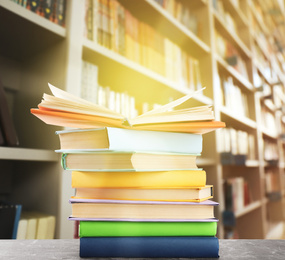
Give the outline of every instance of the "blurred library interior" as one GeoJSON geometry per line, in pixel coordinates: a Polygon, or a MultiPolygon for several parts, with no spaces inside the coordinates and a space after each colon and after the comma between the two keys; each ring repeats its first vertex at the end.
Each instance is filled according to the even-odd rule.
{"type": "MultiPolygon", "coordinates": [[[[14,229],[13,238],[74,238],[77,231],[73,221],[67,221],[71,213],[71,207],[68,201],[75,191],[70,187],[71,177],[68,171],[62,170],[59,155],[53,151],[59,148],[59,141],[55,133],[60,127],[47,126],[30,114],[30,108],[35,107],[40,103],[43,93],[48,93],[48,82],[71,93],[120,113],[131,118],[202,88],[186,105],[191,106],[212,105],[216,120],[226,122],[226,128],[203,135],[203,151],[196,164],[207,172],[207,183],[214,186],[214,200],[220,204],[215,209],[215,216],[219,219],[217,238],[262,239],[284,239],[285,214],[285,0],[191,0],[69,0],[0,0],[0,164],[0,189],[1,211],[6,207],[11,209],[3,218],[21,212],[18,227],[23,229],[17,233],[14,229]],[[34,229],[28,233],[23,227],[33,220],[34,229]],[[41,220],[47,228],[37,232],[36,226],[41,220]],[[2,123],[6,120],[8,126],[2,123]]],[[[1,219],[1,227],[6,225],[1,219]]]]}

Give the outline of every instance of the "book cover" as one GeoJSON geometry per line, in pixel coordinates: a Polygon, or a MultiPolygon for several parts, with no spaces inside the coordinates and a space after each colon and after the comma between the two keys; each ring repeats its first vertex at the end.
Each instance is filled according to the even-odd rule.
{"type": "Polygon", "coordinates": [[[62,166],[65,170],[88,171],[113,171],[117,172],[134,171],[155,171],[178,170],[198,170],[196,163],[196,159],[198,155],[171,153],[160,153],[150,152],[146,153],[142,152],[109,151],[94,151],[87,152],[83,150],[79,151],[67,150],[59,150],[62,154],[62,166]]]}
{"type": "Polygon", "coordinates": [[[203,219],[214,218],[214,207],[219,203],[209,200],[198,203],[194,202],[181,202],[149,201],[113,200],[91,199],[75,199],[71,198],[70,201],[72,209],[72,217],[79,218],[123,218],[160,219],[203,219]]]}
{"type": "Polygon", "coordinates": [[[55,0],[44,0],[42,6],[43,4],[43,8],[44,16],[45,18],[52,21],[52,14],[54,11],[55,0]]]}
{"type": "Polygon", "coordinates": [[[5,145],[10,146],[18,146],[19,144],[18,137],[15,128],[12,118],[10,114],[8,103],[6,98],[5,93],[4,87],[0,77],[0,127],[5,141],[5,145]]]}
{"type": "Polygon", "coordinates": [[[16,210],[15,215],[14,224],[12,236],[12,239],[16,239],[17,237],[18,228],[21,215],[22,209],[22,205],[18,204],[20,205],[15,205],[16,210]]]}
{"type": "Polygon", "coordinates": [[[80,239],[80,257],[118,257],[141,258],[215,258],[219,257],[219,240],[215,237],[84,237],[80,239]]]}
{"type": "Polygon", "coordinates": [[[184,171],[172,171],[150,172],[120,172],[119,174],[116,172],[88,172],[74,171],[70,174],[72,174],[72,184],[71,184],[73,188],[118,188],[165,188],[198,187],[206,185],[206,172],[202,170],[186,170],[184,171]]]}
{"type": "Polygon", "coordinates": [[[65,20],[66,4],[66,0],[57,0],[56,3],[55,16],[55,20],[54,22],[59,25],[61,26],[65,26],[65,20]]]}
{"type": "Polygon", "coordinates": [[[213,198],[213,185],[208,185],[201,187],[196,187],[174,188],[160,188],[156,189],[152,188],[147,189],[143,188],[80,188],[76,188],[76,194],[71,198],[94,199],[106,199],[129,200],[139,200],[162,201],[186,201],[199,202],[207,200],[213,198]]]}
{"type": "Polygon", "coordinates": [[[172,110],[190,99],[195,94],[193,93],[186,95],[163,106],[147,112],[131,120],[118,113],[106,108],[79,98],[55,87],[50,84],[48,84],[54,96],[44,94],[42,102],[38,105],[38,109],[31,109],[31,113],[39,118],[46,123],[59,126],[82,128],[94,128],[110,126],[114,127],[129,128],[141,130],[153,130],[198,133],[202,134],[225,126],[224,122],[214,121],[213,109],[209,106],[202,106],[176,110],[172,110]]]}
{"type": "Polygon", "coordinates": [[[131,236],[215,236],[217,231],[217,222],[151,222],[142,222],[120,221],[80,221],[79,236],[82,237],[113,237],[122,236],[126,237],[131,236]]]}
{"type": "Polygon", "coordinates": [[[0,225],[0,239],[11,239],[13,238],[15,219],[16,213],[16,209],[15,205],[11,205],[6,203],[0,203],[0,220],[1,218],[0,225]]]}
{"type": "Polygon", "coordinates": [[[162,152],[179,153],[200,154],[202,151],[202,135],[186,133],[174,133],[159,131],[153,131],[135,130],[118,128],[108,127],[103,128],[91,129],[76,129],[59,131],[55,132],[59,135],[61,149],[103,149],[110,150],[133,151],[151,151],[162,152]]]}

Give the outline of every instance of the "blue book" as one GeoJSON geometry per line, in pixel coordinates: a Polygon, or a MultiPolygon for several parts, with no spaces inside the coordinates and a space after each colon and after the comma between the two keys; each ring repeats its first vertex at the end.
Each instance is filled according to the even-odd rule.
{"type": "Polygon", "coordinates": [[[188,237],[84,237],[80,238],[80,257],[111,257],[142,258],[215,258],[219,258],[219,242],[217,237],[192,237],[186,236],[188,237]]]}
{"type": "Polygon", "coordinates": [[[22,210],[22,205],[15,205],[16,210],[15,215],[14,226],[13,228],[12,239],[16,239],[17,235],[18,227],[19,222],[22,210]]]}

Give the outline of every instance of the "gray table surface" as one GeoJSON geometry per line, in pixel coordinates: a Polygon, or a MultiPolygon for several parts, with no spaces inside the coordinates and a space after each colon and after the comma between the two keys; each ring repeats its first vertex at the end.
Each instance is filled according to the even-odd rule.
{"type": "MultiPolygon", "coordinates": [[[[79,239],[56,239],[54,240],[0,240],[0,259],[10,260],[19,259],[36,260],[49,259],[67,259],[71,260],[82,259],[91,259],[89,258],[79,258],[79,239]]],[[[285,260],[285,240],[219,240],[220,248],[219,255],[220,253],[220,260],[231,259],[267,259],[265,260],[276,259],[285,260]]]]}

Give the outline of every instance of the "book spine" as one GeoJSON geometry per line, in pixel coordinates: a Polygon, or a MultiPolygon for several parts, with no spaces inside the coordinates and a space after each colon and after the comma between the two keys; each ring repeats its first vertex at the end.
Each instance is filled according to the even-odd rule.
{"type": "Polygon", "coordinates": [[[79,236],[82,237],[113,237],[122,236],[126,237],[131,236],[215,236],[217,229],[217,222],[141,222],[119,221],[80,221],[79,236]]]}
{"type": "Polygon", "coordinates": [[[161,257],[174,258],[205,257],[203,258],[212,257],[219,257],[219,243],[217,237],[91,237],[89,238],[80,238],[80,257],[141,257],[154,258],[161,257]]]}
{"type": "Polygon", "coordinates": [[[52,15],[55,2],[55,0],[44,0],[43,3],[43,13],[45,18],[51,21],[52,21],[52,15]]]}
{"type": "Polygon", "coordinates": [[[56,0],[55,18],[55,23],[61,26],[65,26],[65,17],[66,5],[66,1],[64,0],[56,0]]]}

